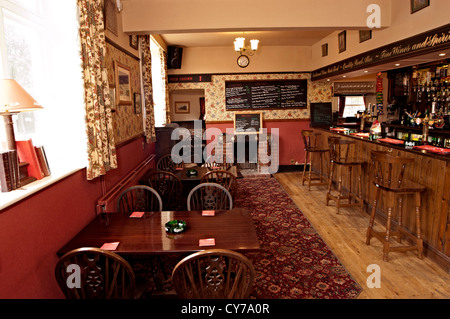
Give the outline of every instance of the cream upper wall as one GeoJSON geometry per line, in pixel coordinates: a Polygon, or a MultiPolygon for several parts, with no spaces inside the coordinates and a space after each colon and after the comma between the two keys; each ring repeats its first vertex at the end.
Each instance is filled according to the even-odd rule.
{"type": "MultiPolygon", "coordinates": [[[[339,55],[338,46],[338,33],[342,31],[337,31],[312,46],[312,58],[311,62],[312,70],[315,70],[351,57],[406,38],[419,34],[446,24],[450,23],[450,0],[431,0],[429,6],[413,14],[410,13],[410,0],[393,0],[391,3],[391,27],[384,29],[373,29],[372,35],[372,39],[359,44],[359,30],[347,30],[347,50],[339,55]],[[322,57],[322,45],[328,42],[328,49],[329,55],[326,57],[322,57]]],[[[382,16],[385,13],[381,11],[382,16]]]]}
{"type": "Polygon", "coordinates": [[[229,73],[245,73],[254,72],[258,73],[267,72],[303,72],[311,70],[311,52],[310,47],[297,47],[293,46],[279,47],[262,46],[254,56],[250,56],[250,63],[248,67],[244,68],[240,68],[237,64],[238,53],[235,52],[231,44],[229,47],[207,47],[185,48],[183,50],[181,69],[170,69],[169,74],[185,74],[206,73],[210,74],[229,73]]]}

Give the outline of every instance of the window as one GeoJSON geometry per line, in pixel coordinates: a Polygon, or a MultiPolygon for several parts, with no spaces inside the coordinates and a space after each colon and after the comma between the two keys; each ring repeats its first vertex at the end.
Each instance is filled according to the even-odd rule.
{"type": "Polygon", "coordinates": [[[345,104],[343,116],[344,118],[349,117],[355,117],[358,111],[364,111],[365,109],[364,97],[362,96],[346,96],[345,99],[345,104]]]}
{"type": "Polygon", "coordinates": [[[163,50],[157,42],[151,37],[150,45],[152,64],[152,77],[153,97],[154,109],[155,127],[160,127],[166,124],[166,100],[165,102],[166,91],[164,77],[165,79],[165,68],[161,61],[161,55],[163,50]]]}
{"type": "MultiPolygon", "coordinates": [[[[16,140],[32,139],[34,145],[44,145],[53,179],[86,165],[86,137],[84,119],[85,114],[83,85],[78,34],[78,18],[76,1],[46,0],[0,0],[0,77],[14,79],[45,109],[13,116],[16,140]]],[[[4,130],[0,127],[0,141],[5,141],[4,130]]],[[[0,204],[6,194],[0,193],[0,204]]],[[[0,125],[4,124],[0,119],[0,125]]]]}

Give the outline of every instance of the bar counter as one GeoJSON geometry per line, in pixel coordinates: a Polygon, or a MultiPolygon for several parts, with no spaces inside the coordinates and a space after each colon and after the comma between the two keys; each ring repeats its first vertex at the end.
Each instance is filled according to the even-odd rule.
{"type": "MultiPolygon", "coordinates": [[[[312,130],[322,133],[318,142],[321,147],[328,148],[327,140],[329,136],[338,136],[344,139],[351,139],[355,141],[355,154],[365,161],[362,171],[362,195],[366,208],[365,212],[369,215],[374,199],[374,186],[370,178],[370,153],[374,150],[391,152],[394,156],[398,156],[414,158],[415,163],[407,168],[405,177],[426,187],[426,191],[421,195],[421,225],[425,256],[431,258],[440,264],[445,270],[450,271],[450,180],[450,155],[444,155],[413,149],[407,149],[402,145],[390,144],[376,140],[372,141],[364,137],[350,135],[322,128],[313,128],[312,130]]],[[[415,234],[414,203],[408,195],[403,201],[403,224],[411,233],[415,234]]],[[[382,197],[377,210],[377,221],[384,225],[386,218],[386,210],[382,197]]],[[[314,157],[310,165],[315,172],[319,166],[318,158],[314,157]]],[[[324,174],[328,179],[329,173],[329,165],[324,165],[324,174]]],[[[344,178],[344,188],[350,182],[344,178]]],[[[329,155],[327,154],[324,159],[329,163],[329,155]]],[[[356,186],[356,176],[352,182],[356,186]]],[[[396,225],[396,212],[394,218],[396,225]]]]}

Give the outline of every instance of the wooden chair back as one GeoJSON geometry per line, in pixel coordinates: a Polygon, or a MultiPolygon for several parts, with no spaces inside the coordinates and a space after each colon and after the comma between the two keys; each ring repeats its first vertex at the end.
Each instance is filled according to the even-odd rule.
{"type": "Polygon", "coordinates": [[[187,199],[187,210],[231,210],[233,207],[233,202],[232,197],[229,191],[224,187],[216,183],[201,183],[193,188],[189,193],[187,199]]]}
{"type": "Polygon", "coordinates": [[[179,208],[180,200],[182,196],[182,183],[180,179],[171,172],[163,171],[152,171],[146,178],[145,184],[157,191],[161,198],[163,205],[163,210],[176,210],[179,208]]]}
{"type": "Polygon", "coordinates": [[[195,253],[188,256],[179,262],[175,267],[172,274],[172,282],[175,290],[180,298],[185,299],[243,299],[248,298],[254,281],[255,273],[253,265],[246,257],[239,253],[233,251],[221,249],[212,249],[195,253]]]}
{"type": "Polygon", "coordinates": [[[301,133],[302,138],[304,145],[304,150],[310,152],[318,149],[318,142],[317,140],[320,135],[321,137],[321,133],[312,131],[313,130],[302,130],[301,133]]]}
{"type": "Polygon", "coordinates": [[[398,190],[407,187],[404,176],[407,164],[415,162],[413,158],[411,158],[392,156],[388,151],[371,151],[371,164],[370,171],[371,169],[372,182],[378,187],[385,189],[398,190]]]}
{"type": "Polygon", "coordinates": [[[128,188],[123,191],[119,196],[117,202],[117,212],[126,214],[128,215],[134,212],[163,211],[163,206],[161,198],[157,191],[149,186],[145,185],[137,185],[128,188]]]}
{"type": "Polygon", "coordinates": [[[328,137],[328,142],[330,153],[330,160],[338,164],[343,164],[348,163],[355,158],[355,154],[352,153],[352,148],[355,144],[353,140],[342,139],[338,137],[328,137]]]}
{"type": "Polygon", "coordinates": [[[183,168],[184,164],[181,158],[181,157],[175,155],[169,154],[167,154],[163,156],[157,161],[156,168],[157,170],[164,171],[174,172],[177,168],[183,168]]]}
{"type": "Polygon", "coordinates": [[[237,183],[236,176],[230,172],[225,170],[212,170],[205,174],[203,178],[201,179],[200,183],[216,183],[223,186],[224,187],[229,191],[232,197],[234,199],[237,191],[237,183]]]}
{"type": "Polygon", "coordinates": [[[117,254],[113,252],[96,248],[86,247],[73,250],[67,253],[59,259],[55,267],[55,276],[61,290],[68,299],[124,299],[135,298],[136,286],[135,275],[132,268],[128,262],[117,254]]]}

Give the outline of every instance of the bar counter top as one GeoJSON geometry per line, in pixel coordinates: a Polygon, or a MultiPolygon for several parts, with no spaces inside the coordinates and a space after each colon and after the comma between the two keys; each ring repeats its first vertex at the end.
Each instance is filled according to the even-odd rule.
{"type": "Polygon", "coordinates": [[[330,129],[320,128],[314,128],[318,130],[326,132],[339,135],[339,136],[343,136],[354,139],[361,140],[378,145],[380,145],[394,149],[403,151],[419,155],[422,155],[445,161],[450,162],[450,149],[449,149],[449,154],[442,154],[414,148],[405,148],[404,144],[400,145],[395,144],[381,141],[377,140],[369,140],[369,138],[350,134],[344,134],[343,132],[335,131],[330,129]]]}
{"type": "MultiPolygon", "coordinates": [[[[422,236],[424,240],[425,256],[430,257],[438,262],[445,270],[450,271],[450,155],[444,155],[416,149],[408,149],[403,146],[375,140],[371,140],[367,137],[352,135],[325,128],[310,128],[314,131],[322,133],[318,141],[320,148],[328,148],[328,136],[338,136],[344,139],[350,139],[355,141],[355,150],[348,157],[360,157],[364,162],[362,169],[362,193],[367,215],[371,208],[374,198],[373,184],[371,180],[371,164],[370,153],[375,150],[379,151],[384,150],[393,154],[391,155],[413,158],[415,162],[410,165],[405,173],[406,178],[426,187],[421,199],[422,236]]],[[[405,197],[403,208],[405,219],[402,224],[414,235],[415,220],[410,212],[414,212],[414,204],[410,197],[405,197]]],[[[381,204],[377,208],[377,220],[383,224],[386,217],[386,208],[381,198],[381,204]]],[[[312,171],[318,171],[318,157],[311,160],[311,167],[312,171]]],[[[329,175],[329,166],[325,165],[323,173],[327,179],[329,175]]],[[[344,179],[344,189],[350,181],[344,179]]],[[[353,185],[358,181],[354,176],[353,185]]],[[[326,154],[325,161],[329,159],[326,154]]]]}

